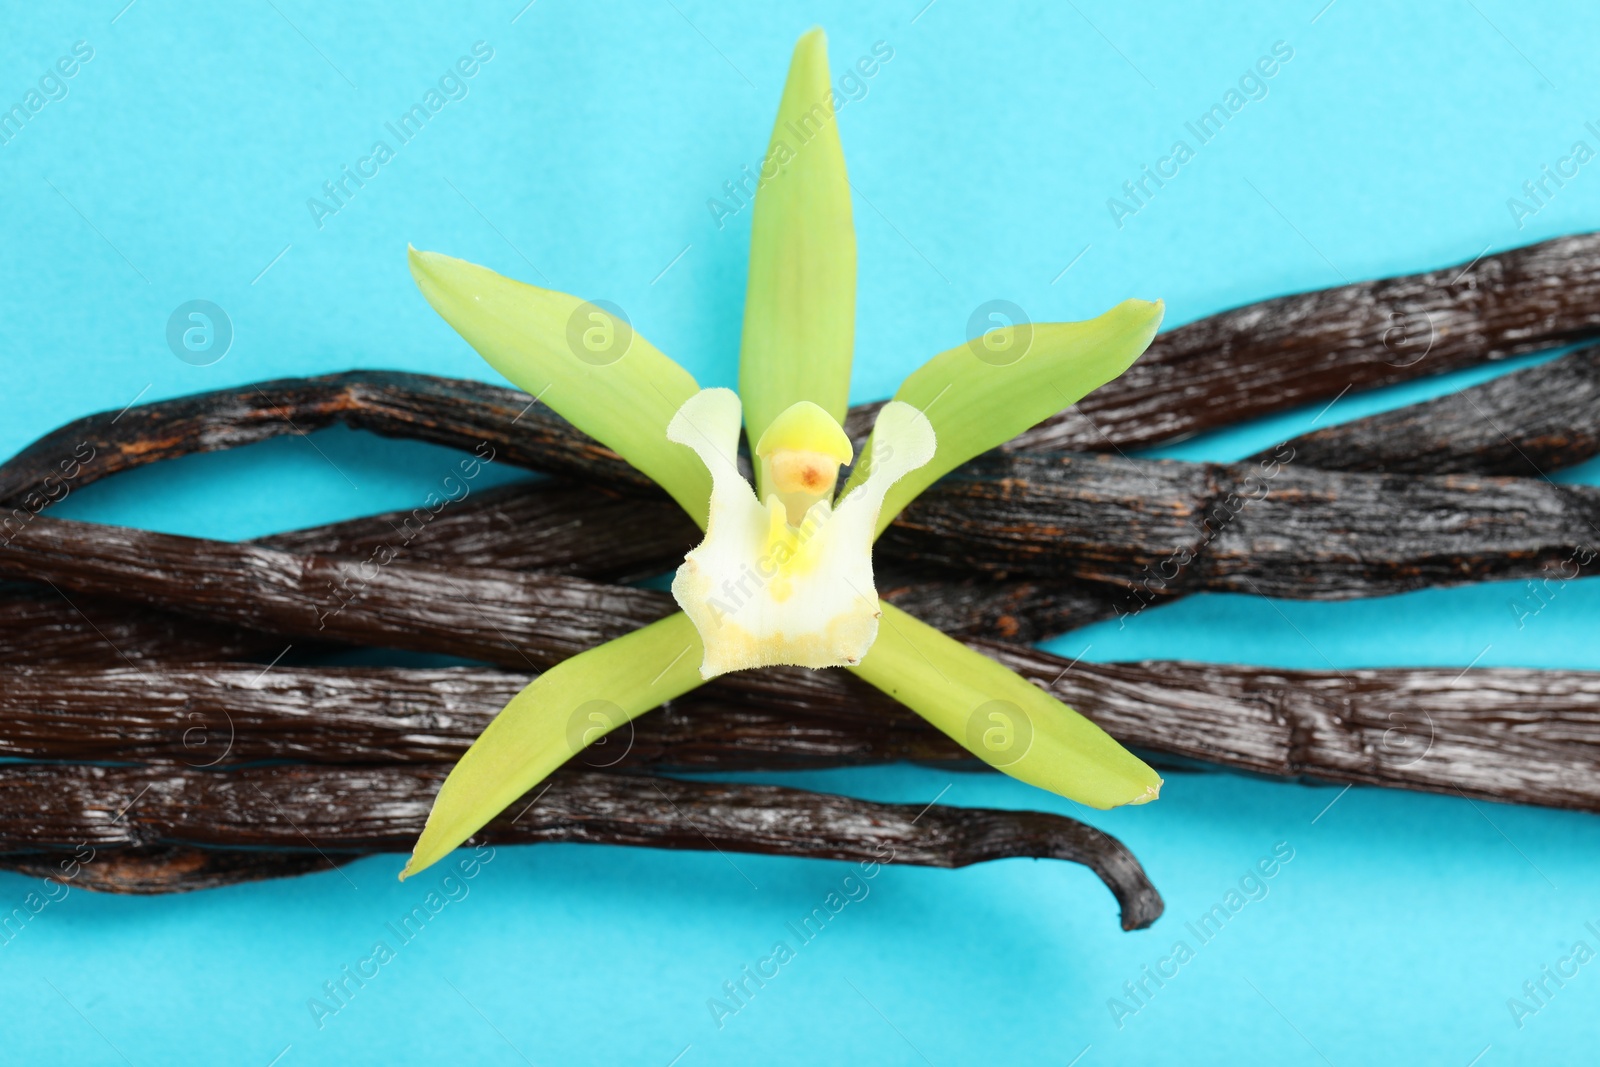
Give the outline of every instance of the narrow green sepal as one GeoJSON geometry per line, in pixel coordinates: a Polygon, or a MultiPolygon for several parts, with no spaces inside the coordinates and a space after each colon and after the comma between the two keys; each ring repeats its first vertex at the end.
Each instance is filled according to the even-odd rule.
{"type": "Polygon", "coordinates": [[[842,423],[847,410],[855,325],[856,249],[850,190],[835,114],[824,32],[813,28],[796,45],[754,203],[739,382],[749,441],[757,442],[776,416],[798,401],[812,401],[842,423]]]}
{"type": "Polygon", "coordinates": [[[1157,799],[1163,779],[1090,720],[1009,669],[887,603],[880,604],[883,614],[877,640],[860,664],[848,669],[923,717],[981,759],[1012,777],[1095,808],[1103,809],[1157,799]]]}
{"type": "Polygon", "coordinates": [[[680,406],[700,389],[692,375],[649,343],[612,309],[566,294],[521,283],[464,260],[414,249],[408,250],[412,274],[427,301],[496,371],[630,463],[666,490],[703,529],[707,519],[711,479],[691,450],[667,443],[664,430],[680,406]]]}
{"type": "MultiPolygon", "coordinates": [[[[893,397],[920,408],[934,426],[939,448],[933,460],[897,484],[891,491],[879,516],[880,534],[907,504],[936,480],[971,459],[1001,445],[1120,375],[1147,349],[1162,321],[1163,303],[1129,299],[1096,318],[1080,322],[1014,324],[933,357],[903,382],[893,397]]],[[[851,487],[861,478],[859,470],[851,479],[851,487]]]]}
{"type": "Polygon", "coordinates": [[[697,632],[686,616],[678,613],[564,661],[538,677],[507,704],[457,763],[440,789],[413,854],[400,875],[402,880],[437,862],[564,763],[609,730],[703,684],[699,670],[704,651],[697,632]]]}

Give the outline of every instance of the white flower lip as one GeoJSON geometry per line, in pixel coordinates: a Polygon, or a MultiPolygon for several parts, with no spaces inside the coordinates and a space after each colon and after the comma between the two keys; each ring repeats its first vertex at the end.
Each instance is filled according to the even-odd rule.
{"type": "MultiPolygon", "coordinates": [[[[891,400],[878,415],[865,479],[834,508],[826,496],[813,502],[795,524],[791,508],[773,492],[764,503],[738,470],[736,459],[742,414],[739,397],[729,389],[703,389],[684,403],[667,428],[668,440],[694,449],[711,474],[713,484],[705,540],[685,557],[673,580],[672,594],[698,630],[706,650],[700,673],[706,680],[734,670],[777,664],[815,668],[857,665],[876,639],[880,611],[874,585],[871,556],[876,521],[886,493],[897,480],[931,460],[937,443],[928,419],[910,404],[891,400]]],[[[796,462],[813,462],[800,453],[836,453],[830,442],[820,441],[810,448],[795,448],[796,462]]]]}

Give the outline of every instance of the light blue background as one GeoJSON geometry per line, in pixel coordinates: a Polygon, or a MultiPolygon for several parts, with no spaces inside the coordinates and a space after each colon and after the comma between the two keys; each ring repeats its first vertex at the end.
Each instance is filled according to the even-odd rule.
{"type": "MultiPolygon", "coordinates": [[[[708,384],[733,384],[750,212],[716,227],[705,202],[763,153],[793,38],[815,23],[827,26],[836,74],[883,40],[895,53],[840,115],[861,246],[856,399],[881,398],[926,356],[959,342],[973,307],[1005,296],[1039,319],[1088,317],[1126,296],[1165,297],[1171,325],[1274,294],[1435,267],[1596,224],[1600,163],[1591,163],[1519,230],[1506,203],[1600,119],[1593,76],[1600,12],[1593,4],[1442,3],[1112,4],[636,2],[354,3],[104,1],[8,7],[0,50],[0,105],[15,102],[79,39],[95,56],[0,152],[6,231],[0,266],[0,453],[88,412],[277,376],[380,367],[495,379],[415,293],[402,257],[407,241],[626,308],[637,328],[708,384]],[[463,100],[451,103],[319,230],[305,204],[478,40],[495,49],[463,100]],[[1105,204],[1280,39],[1295,57],[1147,206],[1118,229],[1105,204]],[[200,297],[228,310],[237,336],[225,359],[204,369],[174,359],[163,336],[172,309],[200,297]]],[[[320,1031],[306,1002],[423,898],[427,885],[396,883],[397,857],[372,858],[337,873],[169,898],[121,899],[73,891],[0,949],[4,1062],[298,1064],[468,1060],[487,1063],[1080,1063],[1502,1064],[1590,1061],[1600,1029],[1600,963],[1591,963],[1519,1031],[1505,1002],[1600,923],[1600,826],[1593,817],[1367,789],[1335,790],[1221,775],[1173,775],[1159,804],[1087,817],[1129,843],[1165,894],[1169,914],[1150,932],[1120,933],[1110,897],[1084,868],[1014,860],[956,872],[890,868],[720,1031],[705,1002],[841,882],[846,865],[574,846],[508,849],[320,1031]],[[1295,859],[1119,1031],[1106,1004],[1281,841],[1295,859]]],[[[1599,668],[1600,582],[1578,580],[1518,630],[1515,583],[1341,604],[1271,604],[1245,597],[1203,597],[1062,637],[1052,648],[1097,660],[1159,656],[1306,667],[1467,663],[1599,668]]],[[[210,536],[245,537],[414,503],[447,473],[446,452],[336,430],[138,472],[74,493],[61,514],[210,536]]],[[[887,800],[1081,810],[1004,778],[899,767],[772,778],[887,800]]],[[[1169,449],[1184,457],[1233,458],[1308,426],[1314,410],[1169,449]]],[[[1459,386],[1481,372],[1339,402],[1324,424],[1459,386]]],[[[10,910],[38,883],[3,875],[0,909],[10,910]]]]}

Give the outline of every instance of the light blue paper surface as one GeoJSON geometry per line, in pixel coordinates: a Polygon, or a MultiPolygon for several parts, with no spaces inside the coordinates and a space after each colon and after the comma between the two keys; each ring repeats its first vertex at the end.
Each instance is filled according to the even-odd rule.
{"type": "MultiPolygon", "coordinates": [[[[734,385],[750,214],[723,189],[762,159],[793,39],[814,23],[829,29],[835,78],[887,48],[837,116],[853,181],[861,259],[855,400],[881,399],[924,358],[960,342],[974,307],[1004,297],[1038,320],[1088,318],[1128,295],[1168,300],[1168,326],[1276,294],[1439,266],[1596,225],[1600,161],[1532,201],[1521,189],[1584,143],[1600,151],[1594,72],[1600,9],[1577,3],[1108,4],[634,2],[428,4],[113,1],[9,6],[0,43],[0,107],[42,101],[0,145],[6,243],[0,261],[0,454],[84,413],[264,379],[370,366],[498,380],[417,295],[404,264],[407,241],[626,309],[636,329],[710,385],[734,385]],[[192,299],[224,308],[234,337],[220,361],[197,367],[168,348],[168,316],[192,299]],[[1292,54],[1204,144],[1187,129],[1278,44],[1292,54]],[[1181,138],[1194,154],[1130,215],[1107,205],[1181,138]],[[474,75],[443,83],[441,108],[404,142],[388,129],[481,42],[474,75]],[[322,190],[348,167],[370,175],[333,199],[322,190]]],[[[575,846],[502,849],[409,944],[390,931],[444,872],[398,884],[399,856],[366,859],[346,871],[174,897],[119,899],[71,889],[0,943],[0,1062],[318,1064],[401,1062],[704,1064],[918,1063],[1483,1064],[1590,1062],[1600,1029],[1600,961],[1583,965],[1519,1023],[1507,1001],[1599,935],[1600,824],[1589,816],[1369,789],[1316,788],[1219,774],[1171,776],[1159,804],[1087,817],[1131,845],[1165,895],[1169,913],[1150,931],[1122,934],[1109,893],[1083,867],[1014,860],[954,872],[888,867],[809,944],[787,930],[841,884],[852,864],[575,846]],[[1204,945],[1188,929],[1276,848],[1293,857],[1204,945]],[[785,940],[795,957],[719,1027],[707,1001],[785,940]],[[340,1003],[325,992],[382,939],[396,955],[340,1003]],[[1162,986],[1144,979],[1182,940],[1193,953],[1162,986]]],[[[1064,636],[1050,647],[1093,660],[1163,657],[1317,668],[1414,664],[1599,668],[1600,582],[1576,580],[1518,628],[1519,582],[1329,605],[1210,595],[1064,636]]],[[[237,539],[417,503],[451,470],[452,452],[332,430],[140,471],[72,493],[60,515],[237,539]]],[[[885,800],[1083,811],[1002,777],[898,767],[767,778],[885,800]]],[[[1234,458],[1309,427],[1317,408],[1164,450],[1182,458],[1234,458]]],[[[1483,379],[1476,372],[1339,401],[1323,425],[1483,379]]],[[[21,906],[40,881],[0,874],[0,914],[21,906]]]]}

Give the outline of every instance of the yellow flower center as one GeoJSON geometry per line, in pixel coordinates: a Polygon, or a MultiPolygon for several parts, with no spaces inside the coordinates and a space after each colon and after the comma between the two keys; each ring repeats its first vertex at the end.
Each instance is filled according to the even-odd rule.
{"type": "Polygon", "coordinates": [[[810,402],[795,403],[772,422],[755,446],[761,498],[741,475],[735,461],[741,412],[737,396],[726,389],[709,389],[689,398],[668,426],[668,439],[694,449],[712,474],[713,485],[705,540],[688,554],[673,580],[673,595],[693,621],[705,647],[702,678],[760,665],[790,664],[815,668],[858,664],[875,639],[880,612],[873,581],[871,550],[877,516],[887,489],[905,473],[929,461],[936,447],[932,427],[915,407],[892,401],[879,416],[869,476],[835,507],[833,498],[841,465],[851,461],[854,451],[844,430],[824,409],[810,402]]]}

